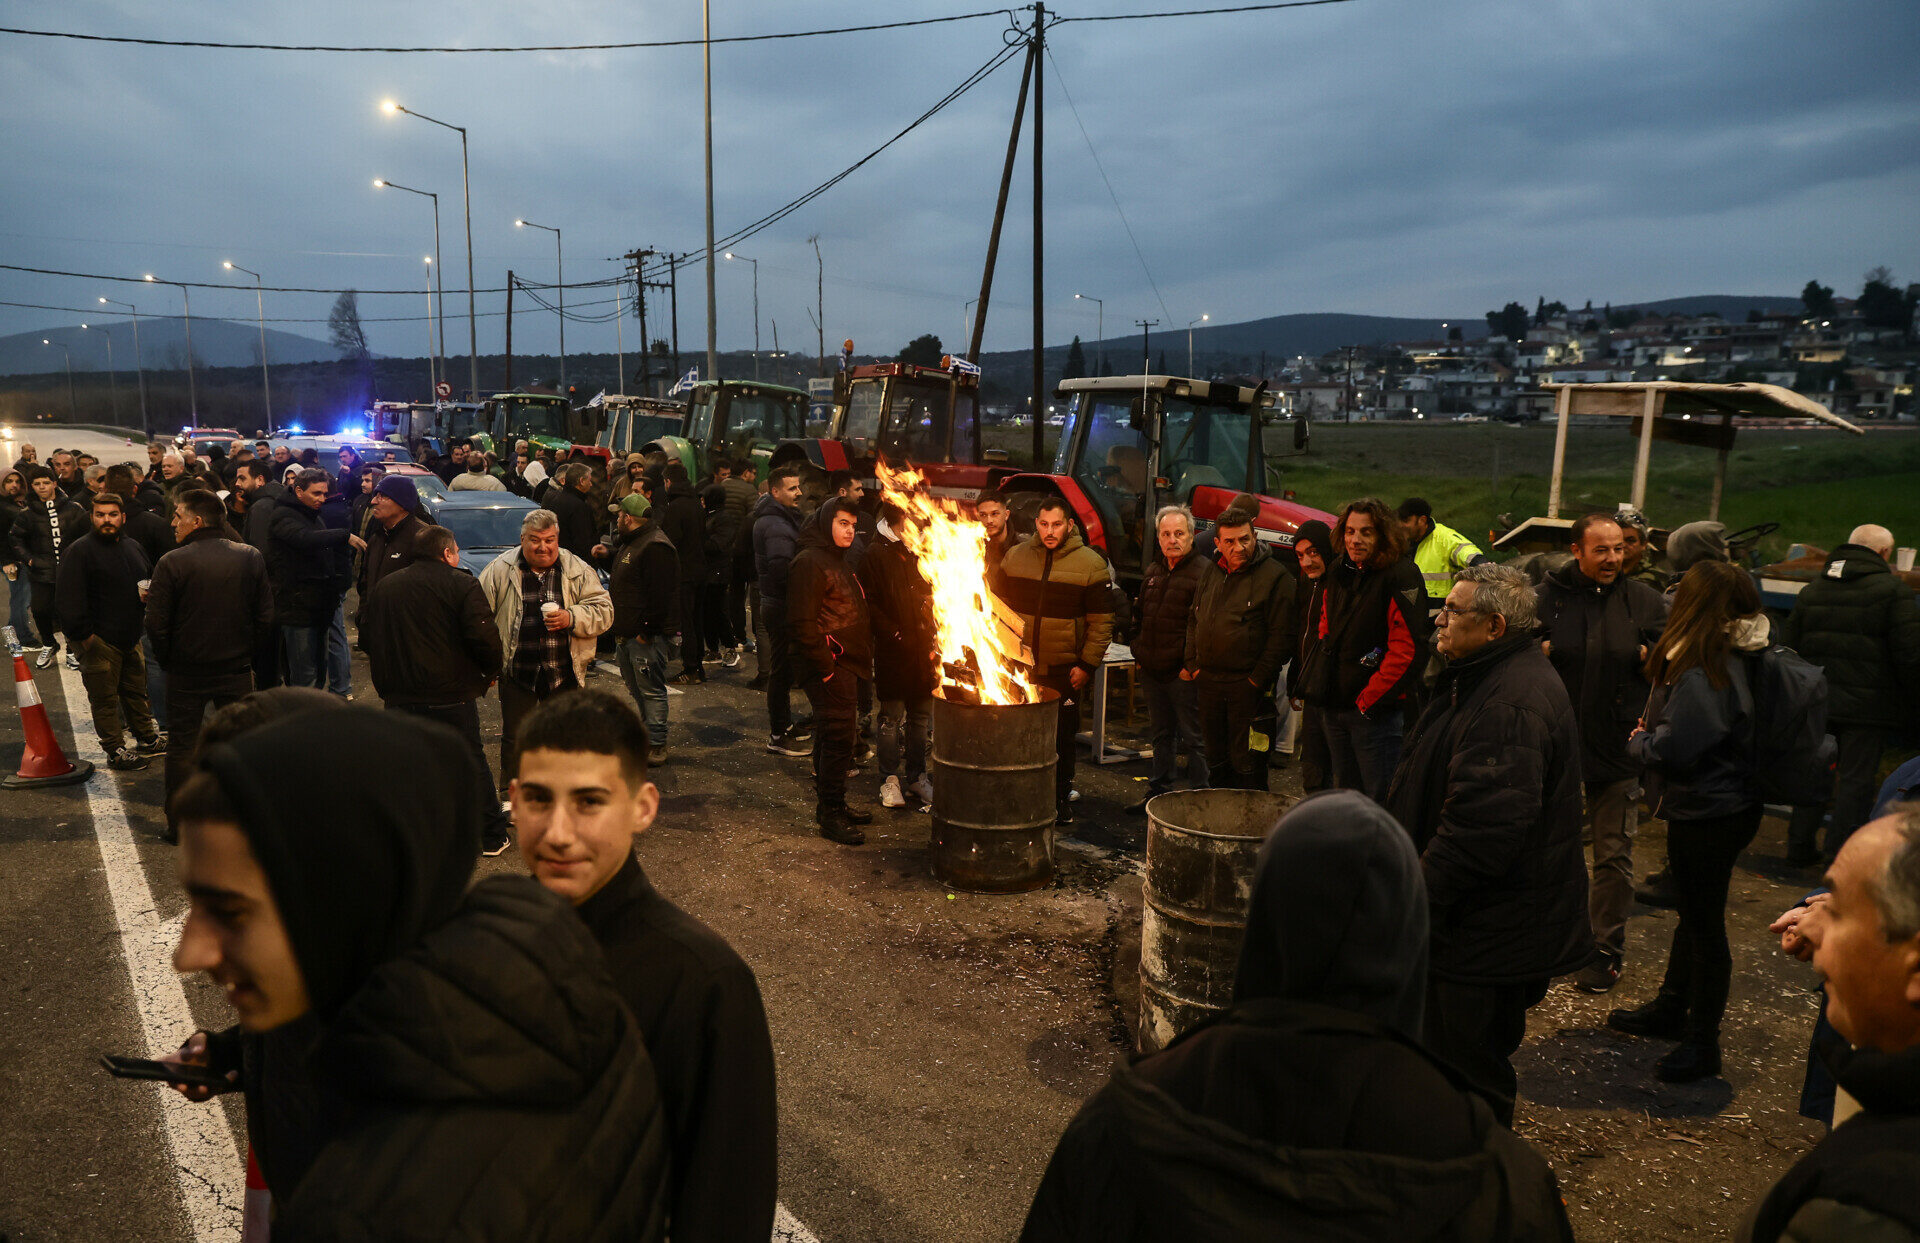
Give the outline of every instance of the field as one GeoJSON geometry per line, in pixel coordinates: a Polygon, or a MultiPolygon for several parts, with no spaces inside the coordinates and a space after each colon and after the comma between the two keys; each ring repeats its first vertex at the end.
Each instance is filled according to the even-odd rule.
{"type": "MultiPolygon", "coordinates": [[[[1554,441],[1552,424],[1315,424],[1308,456],[1272,458],[1278,487],[1292,489],[1300,501],[1329,511],[1358,496],[1377,495],[1391,505],[1416,494],[1431,501],[1440,520],[1481,541],[1504,513],[1516,519],[1545,513],[1554,441]]],[[[1743,430],[1731,454],[1721,517],[1731,532],[1760,522],[1778,522],[1781,530],[1761,545],[1767,560],[1777,559],[1795,541],[1832,549],[1860,522],[1890,526],[1902,545],[1920,538],[1920,429],[1898,428],[1854,436],[1838,431],[1743,430]]],[[[1629,499],[1637,441],[1620,421],[1609,427],[1573,427],[1569,436],[1562,514],[1575,515],[1589,508],[1611,508],[1629,499]]],[[[1654,525],[1671,528],[1708,515],[1715,455],[1707,450],[1657,441],[1652,452],[1646,506],[1654,525]]],[[[988,429],[987,443],[1003,443],[1024,462],[1026,429],[988,429]]]]}

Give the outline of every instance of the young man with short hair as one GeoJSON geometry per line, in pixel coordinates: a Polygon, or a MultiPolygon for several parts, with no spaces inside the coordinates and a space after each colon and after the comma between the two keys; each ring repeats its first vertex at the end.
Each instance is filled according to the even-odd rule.
{"type": "Polygon", "coordinates": [[[635,840],[653,824],[659,809],[659,790],[648,780],[646,728],[628,705],[604,691],[575,691],[548,700],[525,718],[511,795],[521,856],[542,886],[571,902],[602,948],[615,986],[638,1021],[656,1073],[668,1124],[672,1166],[668,1192],[670,1231],[674,1243],[726,1243],[765,1239],[771,1234],[777,1188],[776,1093],[773,1052],[762,1000],[752,971],[719,934],[666,899],[652,886],[634,854],[635,840]]]}
{"type": "Polygon", "coordinates": [[[165,752],[166,741],[151,715],[141,646],[142,610],[140,583],[152,574],[151,563],[139,543],[125,534],[126,504],[119,495],[100,491],[92,498],[92,532],[76,541],[60,562],[55,604],[70,644],[80,655],[80,669],[97,735],[112,770],[146,769],[150,757],[165,752]],[[133,731],[137,746],[128,746],[122,724],[133,731]]]}

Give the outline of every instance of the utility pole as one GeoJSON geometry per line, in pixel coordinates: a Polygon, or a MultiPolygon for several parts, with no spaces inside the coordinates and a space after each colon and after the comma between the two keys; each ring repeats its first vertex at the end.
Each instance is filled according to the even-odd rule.
{"type": "Polygon", "coordinates": [[[1142,375],[1148,375],[1152,373],[1150,339],[1149,329],[1153,326],[1157,326],[1161,321],[1142,319],[1133,321],[1142,328],[1143,336],[1143,360],[1142,375]]]}
{"type": "Polygon", "coordinates": [[[1045,377],[1044,358],[1044,247],[1043,208],[1043,92],[1042,64],[1046,10],[1043,2],[1034,5],[1035,18],[1032,38],[1033,98],[1033,400],[1034,419],[1032,457],[1035,469],[1040,469],[1044,454],[1045,377]]]}
{"type": "Polygon", "coordinates": [[[511,391],[513,386],[512,370],[513,364],[512,334],[513,328],[513,297],[515,282],[513,270],[507,270],[507,285],[505,343],[505,381],[503,387],[506,391],[511,391]]]}
{"type": "Polygon", "coordinates": [[[677,272],[681,256],[669,256],[670,271],[671,315],[671,329],[674,381],[677,384],[680,377],[684,374],[681,370],[681,355],[678,336],[677,293],[677,272]]]}
{"type": "Polygon", "coordinates": [[[824,346],[824,265],[819,243],[819,237],[817,233],[808,238],[816,252],[817,274],[817,309],[814,317],[818,336],[818,372],[823,378],[827,373],[824,346]]]}
{"type": "Polygon", "coordinates": [[[1026,104],[1035,62],[1035,50],[1030,41],[1021,80],[989,241],[978,303],[971,330],[967,357],[970,362],[978,363],[998,251],[1020,135],[1024,122],[1026,104]]]}
{"type": "Polygon", "coordinates": [[[705,153],[705,205],[706,239],[705,270],[707,298],[706,320],[707,334],[707,379],[718,380],[717,353],[717,311],[714,206],[713,138],[712,77],[710,19],[710,0],[702,0],[703,34],[705,153]]]}

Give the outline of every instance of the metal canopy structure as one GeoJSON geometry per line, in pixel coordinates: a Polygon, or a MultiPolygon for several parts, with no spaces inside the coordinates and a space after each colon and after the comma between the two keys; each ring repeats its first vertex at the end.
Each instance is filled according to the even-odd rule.
{"type": "Polygon", "coordinates": [[[1557,427],[1547,518],[1559,518],[1568,429],[1572,416],[1607,416],[1639,419],[1633,430],[1639,441],[1631,497],[1632,507],[1643,511],[1652,443],[1657,439],[1716,449],[1717,456],[1709,518],[1718,519],[1736,417],[1755,419],[1811,420],[1859,435],[1865,431],[1804,396],[1782,386],[1754,383],[1720,384],[1650,381],[1543,385],[1556,394],[1557,427]]]}

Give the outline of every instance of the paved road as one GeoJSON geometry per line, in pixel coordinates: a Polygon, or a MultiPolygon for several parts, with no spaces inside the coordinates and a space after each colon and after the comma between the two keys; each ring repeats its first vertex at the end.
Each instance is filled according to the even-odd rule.
{"type": "MultiPolygon", "coordinates": [[[[1061,1128],[1121,1052],[1109,975],[1128,871],[1093,846],[1066,851],[1060,885],[1033,895],[991,898],[949,893],[927,875],[924,850],[929,818],[914,812],[881,812],[867,847],[850,851],[812,835],[805,762],[765,754],[763,698],[745,690],[745,667],[674,697],[673,764],[655,774],[664,794],[662,818],[639,846],[644,863],[661,889],[721,931],[756,969],[767,1000],[780,1074],[782,1199],[804,1239],[943,1243],[1011,1237],[1061,1128]]],[[[165,963],[183,906],[170,848],[159,842],[160,765],[135,774],[98,773],[85,786],[0,794],[0,937],[9,961],[0,1012],[0,1235],[14,1243],[62,1239],[237,1239],[239,1106],[190,1107],[153,1085],[117,1083],[93,1066],[100,1052],[158,1053],[194,1027],[230,1023],[224,999],[194,978],[175,986],[165,963]]],[[[98,760],[78,676],[55,667],[34,672],[58,734],[98,760]]],[[[1084,808],[1114,824],[1135,782],[1110,770],[1086,774],[1084,808]]],[[[17,713],[0,712],[0,764],[14,765],[22,744],[17,713]]],[[[497,707],[488,701],[487,732],[497,738],[497,707]]],[[[483,867],[518,868],[515,851],[483,867]]]]}

